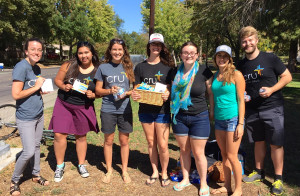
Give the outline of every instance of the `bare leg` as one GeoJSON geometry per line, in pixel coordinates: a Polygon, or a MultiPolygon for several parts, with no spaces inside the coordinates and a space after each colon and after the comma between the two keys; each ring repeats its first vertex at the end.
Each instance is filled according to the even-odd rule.
{"type": "Polygon", "coordinates": [[[66,137],[67,139],[67,134],[57,133],[55,133],[54,138],[54,148],[57,164],[58,165],[62,164],[64,161],[65,153],[67,146],[67,142],[66,137]]]}
{"type": "Polygon", "coordinates": [[[77,135],[76,136],[76,148],[77,154],[79,165],[80,165],[84,164],[86,156],[87,148],[87,144],[86,135],[81,136],[77,135]]]}
{"type": "Polygon", "coordinates": [[[189,175],[191,163],[191,147],[190,140],[189,136],[179,136],[175,135],[177,141],[180,148],[180,160],[183,177],[182,181],[179,184],[179,186],[182,186],[190,183],[189,179],[189,175]]]}
{"type": "Polygon", "coordinates": [[[276,176],[277,175],[282,175],[283,168],[284,162],[284,150],[283,146],[280,146],[270,145],[271,147],[271,156],[273,163],[276,176]]]}
{"type": "Polygon", "coordinates": [[[110,133],[112,134],[104,134],[104,140],[105,138],[104,145],[104,155],[106,163],[107,170],[108,174],[110,172],[112,172],[112,150],[114,137],[114,133],[110,133]]]}
{"type": "Polygon", "coordinates": [[[168,178],[167,169],[169,161],[169,152],[168,147],[169,129],[169,124],[167,123],[155,123],[155,129],[157,140],[159,151],[159,156],[162,169],[161,176],[162,174],[162,179],[166,179],[168,178]]]}
{"type": "Polygon", "coordinates": [[[121,149],[122,168],[122,173],[127,173],[127,169],[129,156],[129,133],[125,133],[119,132],[119,138],[121,149]]]}
{"type": "MultiPolygon", "coordinates": [[[[144,130],[148,145],[148,148],[149,156],[153,172],[151,176],[151,177],[156,178],[160,177],[159,176],[158,167],[158,155],[157,142],[157,138],[155,130],[154,122],[152,123],[141,123],[144,130]]],[[[154,180],[147,179],[147,183],[151,184],[155,182],[154,180]]]]}

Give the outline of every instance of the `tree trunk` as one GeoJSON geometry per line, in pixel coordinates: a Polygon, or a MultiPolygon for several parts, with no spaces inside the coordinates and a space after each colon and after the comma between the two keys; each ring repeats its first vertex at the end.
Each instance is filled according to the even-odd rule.
{"type": "Polygon", "coordinates": [[[297,59],[296,61],[297,55],[297,48],[298,40],[296,39],[290,41],[289,55],[288,66],[287,66],[290,72],[292,73],[296,72],[296,63],[297,59]]]}
{"type": "Polygon", "coordinates": [[[60,61],[64,60],[63,59],[63,51],[62,40],[58,41],[60,42],[60,61]]]}

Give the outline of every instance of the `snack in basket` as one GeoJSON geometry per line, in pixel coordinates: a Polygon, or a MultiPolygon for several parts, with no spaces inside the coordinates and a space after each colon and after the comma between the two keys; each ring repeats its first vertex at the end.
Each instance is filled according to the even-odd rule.
{"type": "Polygon", "coordinates": [[[156,92],[154,91],[154,87],[143,82],[140,84],[139,84],[135,90],[141,95],[141,98],[137,100],[136,101],[140,103],[150,104],[151,105],[161,106],[163,105],[163,101],[162,96],[163,92],[156,92]]]}

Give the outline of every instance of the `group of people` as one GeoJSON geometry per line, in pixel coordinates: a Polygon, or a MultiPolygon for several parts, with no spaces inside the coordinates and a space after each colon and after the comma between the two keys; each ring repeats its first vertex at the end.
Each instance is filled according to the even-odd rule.
{"type": "MultiPolygon", "coordinates": [[[[74,134],[76,138],[76,149],[78,160],[78,172],[84,178],[89,176],[85,161],[87,149],[86,134],[90,131],[99,132],[94,105],[95,98],[102,98],[101,114],[101,130],[104,134],[104,154],[106,165],[106,172],[102,179],[102,183],[110,183],[113,171],[112,164],[113,143],[116,126],[118,126],[122,165],[122,178],[125,183],[130,183],[131,179],[127,169],[129,156],[129,134],[133,132],[133,118],[130,97],[136,101],[142,97],[135,88],[142,82],[153,86],[158,82],[166,85],[166,90],[162,94],[163,106],[155,106],[139,102],[138,115],[147,140],[152,173],[145,183],[150,186],[159,178],[162,188],[171,184],[167,173],[169,158],[168,139],[171,125],[180,150],[180,161],[183,177],[182,181],[173,186],[174,191],[181,191],[190,185],[189,176],[191,164],[191,151],[194,156],[197,169],[201,180],[198,195],[206,195],[231,192],[234,196],[242,196],[242,182],[252,182],[264,179],[263,161],[266,153],[266,140],[271,146],[271,154],[275,171],[275,180],[273,184],[272,193],[280,195],[283,190],[282,182],[284,129],[282,88],[291,81],[291,75],[277,56],[257,50],[258,33],[253,27],[249,26],[240,30],[240,42],[246,56],[236,68],[233,62],[231,48],[226,45],[218,46],[212,60],[218,72],[214,73],[206,66],[199,64],[197,60],[199,56],[198,46],[191,41],[184,43],[180,50],[181,64],[177,68],[161,34],[155,33],[151,35],[147,47],[148,58],[137,65],[134,70],[125,42],[120,39],[112,39],[105,53],[105,58],[101,65],[94,47],[88,42],[78,42],[75,58],[64,63],[59,70],[55,79],[55,84],[59,88],[49,128],[55,132],[54,149],[57,164],[53,181],[60,182],[63,178],[65,167],[64,159],[67,146],[67,134],[74,134]],[[210,119],[215,121],[215,136],[221,151],[225,178],[225,186],[210,191],[207,183],[207,161],[205,155],[205,146],[210,134],[210,119]],[[245,127],[248,132],[249,140],[255,143],[255,171],[242,179],[242,169],[238,157],[238,152],[245,127]],[[82,92],[74,90],[74,81],[82,83],[88,88],[82,92]],[[231,188],[231,171],[233,171],[235,182],[235,190],[231,188]],[[245,102],[244,93],[252,97],[245,102]],[[161,172],[157,169],[160,161],[161,172]]],[[[12,94],[17,106],[16,116],[23,147],[21,155],[17,160],[11,181],[10,195],[20,195],[19,179],[29,161],[32,166],[32,180],[44,186],[49,185],[49,181],[40,175],[40,143],[43,127],[43,106],[41,86],[45,80],[40,74],[42,70],[35,64],[41,59],[44,48],[42,42],[35,37],[26,41],[24,49],[27,57],[18,63],[13,70],[12,94]],[[29,85],[30,81],[35,81],[35,86],[29,85]]]]}

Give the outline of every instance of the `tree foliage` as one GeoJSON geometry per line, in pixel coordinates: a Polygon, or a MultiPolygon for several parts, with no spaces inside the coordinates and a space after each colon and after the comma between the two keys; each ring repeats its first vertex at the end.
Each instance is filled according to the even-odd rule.
{"type": "MultiPolygon", "coordinates": [[[[178,53],[181,45],[190,39],[190,35],[189,30],[191,26],[191,20],[193,9],[187,7],[183,1],[177,0],[155,0],[155,32],[163,34],[165,41],[169,47],[178,53]]],[[[149,29],[150,2],[149,0],[144,0],[141,6],[142,10],[141,12],[143,16],[144,29],[149,29]]]]}

